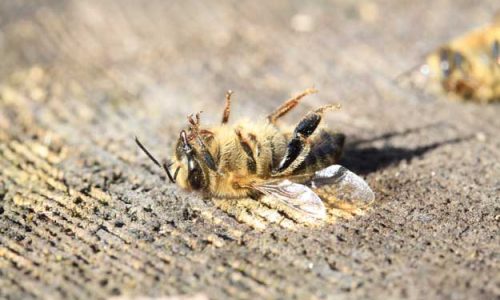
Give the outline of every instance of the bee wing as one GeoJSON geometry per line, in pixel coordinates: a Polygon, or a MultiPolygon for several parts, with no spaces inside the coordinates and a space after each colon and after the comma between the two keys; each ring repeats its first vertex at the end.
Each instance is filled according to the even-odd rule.
{"type": "Polygon", "coordinates": [[[317,191],[320,195],[324,193],[331,197],[332,197],[343,202],[360,205],[367,205],[374,201],[375,197],[374,193],[368,185],[362,178],[340,165],[331,165],[331,166],[316,172],[308,185],[313,189],[317,191]]]}
{"type": "Polygon", "coordinates": [[[273,182],[268,182],[254,186],[255,189],[266,195],[278,200],[282,203],[291,208],[313,218],[322,220],[326,218],[326,209],[321,199],[308,187],[304,185],[292,182],[285,179],[285,180],[273,182]]]}

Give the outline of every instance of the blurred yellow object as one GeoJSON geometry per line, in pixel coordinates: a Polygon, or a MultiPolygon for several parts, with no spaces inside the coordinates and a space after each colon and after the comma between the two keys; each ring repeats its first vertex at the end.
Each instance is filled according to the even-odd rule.
{"type": "Polygon", "coordinates": [[[439,90],[462,99],[475,101],[485,103],[496,101],[500,101],[500,23],[498,19],[490,25],[472,31],[449,42],[427,56],[424,64],[419,67],[417,75],[424,78],[429,89],[435,91],[439,90]]]}

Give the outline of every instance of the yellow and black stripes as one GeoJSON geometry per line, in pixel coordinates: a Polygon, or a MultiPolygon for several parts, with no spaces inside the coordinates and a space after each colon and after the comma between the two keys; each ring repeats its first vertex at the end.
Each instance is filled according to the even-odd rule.
{"type": "Polygon", "coordinates": [[[345,140],[345,135],[340,133],[333,133],[322,129],[314,138],[311,142],[311,149],[308,154],[298,167],[293,170],[293,174],[295,175],[307,173],[307,170],[319,170],[329,166],[338,162],[341,156],[345,140]]]}

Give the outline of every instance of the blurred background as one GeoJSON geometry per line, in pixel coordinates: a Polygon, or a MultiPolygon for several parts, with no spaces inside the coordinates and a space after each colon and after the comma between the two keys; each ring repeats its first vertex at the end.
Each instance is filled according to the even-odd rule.
{"type": "MultiPolygon", "coordinates": [[[[1,20],[2,73],[5,77],[16,71],[30,72],[29,68],[38,68],[63,90],[74,84],[95,95],[88,101],[98,101],[105,107],[114,101],[122,110],[137,112],[136,107],[141,107],[139,114],[150,119],[151,127],[162,126],[166,135],[168,123],[179,123],[179,116],[203,109],[207,120],[218,119],[224,93],[228,88],[235,91],[235,118],[249,109],[257,114],[267,113],[291,94],[312,86],[320,90],[320,96],[306,102],[305,108],[316,107],[318,103],[335,101],[344,104],[344,112],[337,114],[336,121],[362,131],[372,128],[382,114],[387,122],[398,123],[402,114],[394,112],[394,105],[381,105],[381,96],[387,101],[401,98],[393,81],[397,76],[422,62],[424,55],[452,38],[489,21],[495,9],[494,1],[477,4],[472,1],[439,1],[430,3],[406,1],[323,1],[308,3],[301,1],[275,1],[268,3],[225,1],[214,4],[185,1],[84,1],[26,1],[20,2],[2,1],[1,20]],[[171,106],[189,101],[189,105],[171,106]]],[[[104,120],[90,107],[95,123],[104,120]]],[[[68,99],[63,99],[66,110],[71,110],[68,99]]],[[[404,99],[410,103],[416,101],[416,95],[404,99]]],[[[41,101],[49,95],[39,95],[41,101]]]]}

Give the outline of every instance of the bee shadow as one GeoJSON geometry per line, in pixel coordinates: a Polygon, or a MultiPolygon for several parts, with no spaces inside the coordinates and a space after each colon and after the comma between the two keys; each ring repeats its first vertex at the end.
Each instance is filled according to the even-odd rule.
{"type": "Polygon", "coordinates": [[[444,124],[433,124],[426,126],[407,130],[399,132],[391,132],[369,139],[355,140],[346,144],[340,164],[341,164],[354,172],[361,175],[366,175],[376,171],[381,170],[405,160],[410,161],[414,158],[422,156],[431,151],[445,145],[454,144],[467,140],[473,138],[470,136],[445,140],[446,141],[437,142],[414,148],[409,148],[397,147],[388,145],[381,148],[369,146],[370,143],[378,141],[387,141],[395,137],[405,136],[431,128],[442,126],[444,124]]]}

